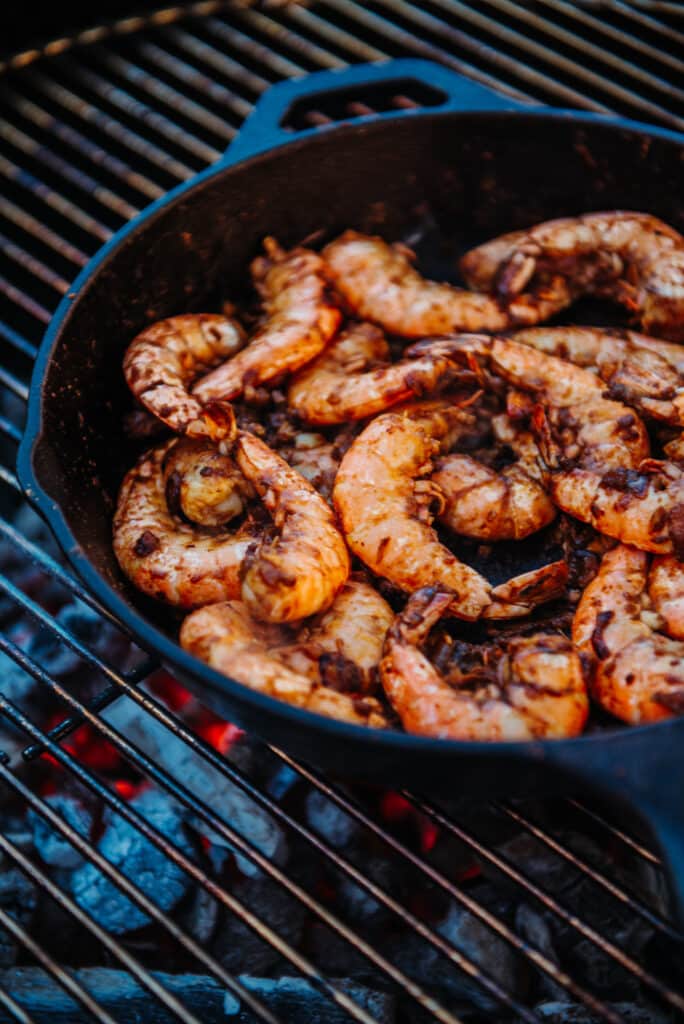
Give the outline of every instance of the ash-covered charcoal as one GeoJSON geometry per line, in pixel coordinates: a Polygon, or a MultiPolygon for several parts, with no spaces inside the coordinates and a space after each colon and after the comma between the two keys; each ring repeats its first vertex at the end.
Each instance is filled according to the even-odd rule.
{"type": "Polygon", "coordinates": [[[311,789],[307,795],[305,803],[306,815],[308,824],[334,847],[341,849],[349,845],[359,834],[361,828],[355,820],[317,789],[311,789]]]}
{"type": "MultiPolygon", "coordinates": [[[[37,891],[33,883],[18,868],[10,867],[3,867],[0,871],[0,906],[21,925],[26,928],[30,926],[35,912],[37,901],[37,891]]],[[[6,967],[11,966],[16,962],[18,950],[15,940],[4,928],[0,927],[0,967],[6,967]]]]}
{"type": "MultiPolygon", "coordinates": [[[[595,1015],[587,1008],[581,1005],[559,1001],[543,1003],[535,1008],[535,1013],[544,1024],[601,1024],[602,1018],[595,1015]]],[[[627,1024],[669,1024],[672,1018],[651,1007],[640,1006],[634,1003],[618,1002],[609,1005],[618,1017],[627,1024]]]]}
{"type": "MultiPolygon", "coordinates": [[[[83,857],[67,838],[57,831],[38,813],[30,809],[27,813],[27,823],[33,828],[33,840],[36,851],[45,863],[58,868],[75,868],[83,863],[83,857]]],[[[46,797],[46,801],[61,818],[84,838],[89,838],[92,832],[93,820],[90,810],[75,798],[69,795],[57,794],[46,797]]]]}
{"type": "Polygon", "coordinates": [[[216,929],[220,911],[220,906],[216,899],[202,886],[197,886],[190,904],[181,916],[181,924],[203,947],[208,945],[216,929]]]}
{"type": "MultiPolygon", "coordinates": [[[[230,780],[214,768],[132,701],[120,701],[105,712],[105,717],[118,729],[183,785],[200,799],[237,832],[251,841],[265,856],[279,864],[285,864],[288,849],[284,833],[269,814],[247,796],[230,780]]],[[[223,836],[209,829],[203,821],[190,817],[187,822],[214,845],[232,846],[223,836]]],[[[235,858],[244,874],[253,875],[259,871],[246,857],[238,854],[235,858]]]]}
{"type": "MultiPolygon", "coordinates": [[[[338,882],[338,898],[343,917],[355,922],[363,923],[370,927],[379,927],[392,918],[391,912],[374,898],[369,892],[357,885],[345,875],[341,875],[338,882]]],[[[392,881],[396,873],[393,865],[388,859],[371,857],[363,861],[362,873],[384,890],[390,890],[392,881]]]]}
{"type": "MultiPolygon", "coordinates": [[[[398,936],[393,940],[396,947],[396,961],[405,973],[424,986],[451,1008],[467,1006],[472,1012],[473,1006],[485,1014],[494,1014],[501,1008],[488,992],[447,960],[438,951],[417,936],[411,934],[398,936]]],[[[458,905],[452,904],[445,917],[433,928],[497,982],[506,991],[515,996],[521,993],[526,977],[521,960],[510,946],[486,925],[458,905]]]]}
{"type": "MultiPolygon", "coordinates": [[[[12,658],[0,651],[0,693],[8,700],[24,709],[33,701],[36,689],[39,685],[35,679],[21,668],[12,658]]],[[[23,637],[15,631],[9,638],[20,644],[23,637]]],[[[1,722],[2,730],[10,727],[10,722],[4,718],[1,722]]]]}
{"type": "MultiPolygon", "coordinates": [[[[306,910],[300,902],[288,894],[279,884],[264,877],[239,878],[230,887],[231,895],[242,904],[253,911],[283,939],[296,948],[300,946],[304,928],[306,910]]],[[[229,971],[237,974],[248,970],[255,973],[272,975],[287,968],[287,964],[276,950],[261,938],[235,915],[225,910],[218,926],[211,946],[212,952],[229,971]]]]}
{"type": "MultiPolygon", "coordinates": [[[[521,903],[517,909],[515,915],[515,930],[523,939],[540,952],[551,962],[559,966],[559,959],[553,941],[553,920],[552,915],[526,903],[521,903]]],[[[563,1000],[567,994],[565,990],[544,972],[539,971],[537,991],[546,998],[563,1000]]]]}
{"type": "MultiPolygon", "coordinates": [[[[121,660],[130,648],[130,643],[126,636],[92,609],[81,601],[74,600],[57,611],[56,620],[60,625],[93,652],[117,661],[117,666],[121,668],[121,660]]],[[[29,644],[29,654],[45,669],[55,675],[61,676],[76,672],[83,664],[82,659],[66,645],[61,643],[55,633],[48,629],[40,629],[29,644]]]]}
{"type": "MultiPolygon", "coordinates": [[[[551,893],[558,894],[569,888],[578,878],[578,872],[551,850],[527,833],[521,833],[497,845],[497,851],[514,866],[523,870],[526,875],[542,888],[551,893]]],[[[518,892],[517,885],[484,860],[483,867],[485,874],[490,875],[495,882],[514,892],[518,892]]]]}
{"type": "MultiPolygon", "coordinates": [[[[186,874],[170,860],[135,827],[117,814],[107,812],[105,830],[97,845],[98,850],[162,910],[169,911],[178,903],[188,888],[189,880],[186,874]]],[[[113,934],[122,934],[139,929],[150,922],[150,918],[127,898],[116,886],[91,863],[87,863],[73,872],[71,879],[71,890],[78,904],[102,926],[113,934]]],[[[130,803],[146,820],[191,858],[195,853],[184,829],[184,813],[171,798],[159,790],[149,789],[134,798],[130,803]]]]}
{"type": "MultiPolygon", "coordinates": [[[[73,972],[75,978],[113,1018],[123,1022],[139,1021],[145,1024],[171,1024],[178,1018],[165,1008],[127,972],[104,968],[84,968],[73,972]]],[[[0,972],[0,983],[37,1024],[90,1024],[92,1016],[83,1009],[43,970],[37,967],[21,967],[0,972]]],[[[346,1024],[347,1015],[302,979],[285,977],[277,980],[243,976],[240,982],[272,1010],[277,1019],[291,1024],[346,1024]]],[[[256,1024],[257,1018],[231,993],[210,977],[194,974],[175,974],[153,971],[153,975],[164,988],[179,998],[187,1009],[205,1024],[256,1024]]],[[[382,992],[372,990],[362,985],[341,981],[338,986],[380,1024],[395,1024],[394,998],[382,992]]],[[[15,1019],[0,1008],[0,1024],[8,1024],[15,1019]]]]}

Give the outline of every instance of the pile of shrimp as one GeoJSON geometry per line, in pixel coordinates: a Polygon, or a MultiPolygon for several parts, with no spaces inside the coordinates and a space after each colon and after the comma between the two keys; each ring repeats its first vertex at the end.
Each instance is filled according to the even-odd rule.
{"type": "Polygon", "coordinates": [[[684,237],[648,213],[605,212],[547,222],[491,240],[465,254],[459,268],[469,290],[422,277],[407,246],[349,230],[317,251],[303,245],[287,250],[270,237],[250,267],[254,301],[231,315],[185,313],[148,326],[127,346],[122,370],[137,407],[126,419],[129,436],[149,445],[121,483],[112,541],[120,567],[137,589],[181,612],[180,644],[212,668],[251,689],[347,723],[458,740],[524,740],[571,737],[615,719],[628,723],[651,722],[684,712],[684,346],[684,237]],[[550,326],[546,323],[586,294],[626,308],[631,320],[625,328],[550,326]],[[493,556],[497,579],[486,574],[493,556]]]}

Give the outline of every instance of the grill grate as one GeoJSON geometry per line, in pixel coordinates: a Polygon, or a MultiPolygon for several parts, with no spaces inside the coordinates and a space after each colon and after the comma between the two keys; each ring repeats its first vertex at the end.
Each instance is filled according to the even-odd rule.
{"type": "MultiPolygon", "coordinates": [[[[411,55],[430,57],[518,99],[628,114],[671,127],[684,128],[683,36],[670,6],[620,3],[575,5],[558,0],[531,3],[381,0],[366,4],[337,0],[254,8],[207,0],[80,33],[8,59],[3,67],[0,227],[3,356],[0,371],[1,539],[12,547],[24,565],[33,565],[45,589],[55,584],[108,620],[109,616],[52,554],[43,535],[37,541],[12,523],[21,499],[12,467],[31,366],[44,325],[75,274],[102,242],[144,205],[219,156],[264,88],[281,78],[352,62],[411,55]]],[[[52,806],[26,772],[46,755],[146,839],[351,1019],[369,1024],[379,1017],[264,918],[200,858],[170,839],[81,758],[70,741],[84,721],[140,776],[148,778],[342,941],[399,996],[399,1021],[417,1004],[429,1018],[450,1024],[472,1017],[473,1005],[449,1008],[431,984],[414,981],[363,923],[352,922],[271,858],[110,721],[106,709],[118,699],[138,708],[199,763],[237,787],[336,876],[346,878],[438,956],[436,972],[458,968],[495,1007],[484,1020],[541,1021],[522,991],[502,981],[492,964],[437,929],[405,893],[397,897],[305,819],[301,800],[293,810],[254,771],[223,756],[145,685],[157,667],[144,656],[124,672],[7,573],[0,574],[0,600],[13,610],[0,637],[0,652],[26,671],[62,709],[62,720],[51,728],[1,693],[0,712],[24,737],[24,751],[0,754],[0,775],[6,791],[37,814],[151,918],[181,954],[264,1022],[291,1019],[236,977],[52,806]],[[101,690],[85,699],[23,647],[16,624],[39,625],[104,681],[101,690]]],[[[569,838],[564,822],[572,820],[576,835],[590,834],[656,879],[660,861],[639,839],[577,800],[561,800],[546,825],[548,807],[515,802],[490,808],[446,810],[421,796],[403,793],[404,803],[440,832],[440,844],[472,858],[491,875],[495,893],[489,902],[378,811],[368,793],[350,793],[275,750],[269,754],[299,792],[316,794],[369,837],[381,862],[406,867],[416,891],[437,891],[516,953],[520,963],[588,1010],[587,1020],[625,1021],[621,1008],[598,992],[586,963],[559,963],[551,951],[497,909],[497,893],[512,891],[587,944],[592,955],[613,966],[671,1015],[684,1014],[684,988],[664,968],[676,955],[676,932],[654,897],[609,876],[569,838]],[[522,829],[532,845],[584,880],[592,898],[605,899],[649,927],[660,943],[656,967],[630,952],[618,939],[591,924],[561,889],[538,877],[533,856],[520,863],[491,843],[492,822],[522,829]]],[[[202,1017],[152,971],[138,949],[109,933],[40,867],[10,833],[0,833],[0,852],[82,927],[174,1020],[196,1023],[202,1017]]],[[[0,929],[14,937],[28,962],[38,963],[92,1020],[114,1021],[79,972],[67,971],[0,902],[0,929]]],[[[7,1020],[30,1021],[32,1016],[0,978],[0,1002],[7,1020]]]]}

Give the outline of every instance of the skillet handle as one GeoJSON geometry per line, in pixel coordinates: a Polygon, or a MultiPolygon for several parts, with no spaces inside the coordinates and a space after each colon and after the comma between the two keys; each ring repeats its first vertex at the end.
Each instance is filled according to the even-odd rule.
{"type": "Polygon", "coordinates": [[[421,59],[401,58],[385,62],[354,65],[339,69],[316,72],[297,79],[284,80],[270,87],[259,100],[223,159],[229,165],[326,127],[334,127],[341,122],[374,120],[380,117],[403,117],[426,111],[479,111],[529,109],[520,103],[449,69],[435,62],[421,59]],[[298,108],[311,110],[320,107],[327,108],[335,114],[329,126],[296,127],[298,108]],[[398,93],[408,91],[424,104],[414,109],[386,108],[393,91],[386,88],[394,83],[398,93]],[[354,101],[372,105],[382,113],[356,116],[346,109],[347,104],[354,101]],[[289,114],[295,126],[283,127],[289,114]]]}
{"type": "Polygon", "coordinates": [[[669,886],[672,917],[684,937],[684,758],[681,753],[684,742],[684,719],[674,718],[656,725],[639,728],[627,728],[621,733],[612,735],[605,743],[599,735],[590,739],[592,749],[575,747],[574,751],[551,750],[549,758],[575,788],[575,792],[593,791],[609,803],[620,802],[626,810],[636,814],[657,846],[669,886]]]}

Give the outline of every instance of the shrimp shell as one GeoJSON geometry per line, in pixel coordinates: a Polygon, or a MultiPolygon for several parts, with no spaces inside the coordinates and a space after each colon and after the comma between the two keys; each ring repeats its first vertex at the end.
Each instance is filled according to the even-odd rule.
{"type": "Polygon", "coordinates": [[[389,350],[381,330],[368,323],[360,323],[343,332],[313,361],[298,372],[291,382],[288,392],[288,405],[304,422],[315,424],[335,424],[367,418],[409,398],[426,394],[445,380],[453,365],[447,358],[429,355],[414,359],[387,365],[389,350]]]}
{"type": "Polygon", "coordinates": [[[257,534],[254,525],[249,519],[233,533],[226,531],[207,533],[197,526],[176,521],[167,507],[163,473],[163,462],[174,441],[146,453],[126,476],[121,486],[113,526],[113,544],[115,553],[122,570],[143,593],[184,608],[191,608],[207,603],[240,597],[240,567],[257,534]]]}
{"type": "Polygon", "coordinates": [[[304,709],[343,721],[380,728],[387,724],[380,705],[370,696],[360,700],[322,685],[289,668],[278,660],[277,650],[269,653],[269,647],[284,641],[283,632],[272,625],[266,625],[252,618],[246,606],[236,600],[206,606],[188,616],[181,627],[180,642],[183,648],[218,671],[251,689],[304,709]]]}
{"type": "Polygon", "coordinates": [[[189,393],[189,387],[195,379],[237,353],[245,341],[244,331],[236,321],[214,313],[180,315],[156,322],[137,335],[125,352],[123,364],[124,374],[131,392],[152,414],[176,432],[207,436],[217,439],[229,435],[233,429],[232,420],[216,415],[216,408],[205,408],[204,403],[189,393]]]}
{"type": "Polygon", "coordinates": [[[564,281],[568,292],[575,298],[584,293],[592,293],[608,297],[627,307],[648,333],[665,336],[674,341],[684,341],[684,238],[674,229],[651,215],[626,211],[609,211],[549,221],[499,237],[468,252],[461,261],[460,268],[469,286],[481,290],[495,289],[504,301],[511,301],[537,275],[559,274],[564,281]]]}
{"type": "Polygon", "coordinates": [[[328,299],[323,263],[320,256],[311,250],[296,248],[286,254],[272,238],[263,241],[268,258],[259,257],[252,263],[252,275],[263,298],[267,319],[243,351],[203,378],[193,389],[194,396],[202,402],[234,399],[248,386],[259,386],[285,373],[295,371],[318,355],[335,333],[341,320],[341,312],[328,299]]]}
{"type": "Polygon", "coordinates": [[[625,721],[634,724],[656,721],[684,711],[684,643],[657,632],[644,613],[650,611],[647,597],[648,555],[634,547],[619,545],[604,555],[598,574],[582,595],[573,621],[573,639],[578,648],[592,663],[591,693],[608,712],[625,721]]]}
{"type": "Polygon", "coordinates": [[[337,528],[330,508],[309,482],[263,442],[252,434],[240,432],[234,449],[237,466],[256,490],[273,519],[276,537],[265,536],[250,549],[243,566],[242,597],[253,616],[267,621],[282,622],[306,618],[328,607],[349,575],[350,559],[344,540],[337,528]]]}
{"type": "Polygon", "coordinates": [[[594,369],[605,383],[610,397],[627,403],[645,416],[675,425],[684,426],[684,349],[680,345],[634,332],[610,328],[566,327],[542,327],[519,331],[511,336],[513,340],[587,368],[594,369]]]}
{"type": "Polygon", "coordinates": [[[463,290],[452,285],[425,280],[411,265],[405,246],[389,244],[379,237],[368,236],[349,230],[324,248],[323,255],[330,280],[354,314],[361,319],[373,321],[391,333],[407,337],[418,337],[455,331],[499,331],[518,324],[533,324],[548,318],[569,302],[567,295],[548,297],[516,296],[513,302],[505,304],[496,296],[463,290]]]}
{"type": "Polygon", "coordinates": [[[648,582],[648,592],[654,609],[663,621],[665,630],[672,638],[684,640],[684,564],[673,556],[655,556],[652,561],[648,582]]]}
{"type": "Polygon", "coordinates": [[[452,687],[418,648],[427,640],[430,630],[450,606],[452,594],[427,586],[413,595],[387,635],[380,673],[384,691],[408,732],[454,740],[526,740],[543,737],[565,737],[578,735],[584,727],[588,713],[588,701],[580,659],[566,638],[556,634],[540,633],[508,640],[505,651],[497,659],[492,676],[477,686],[452,687]]]}

